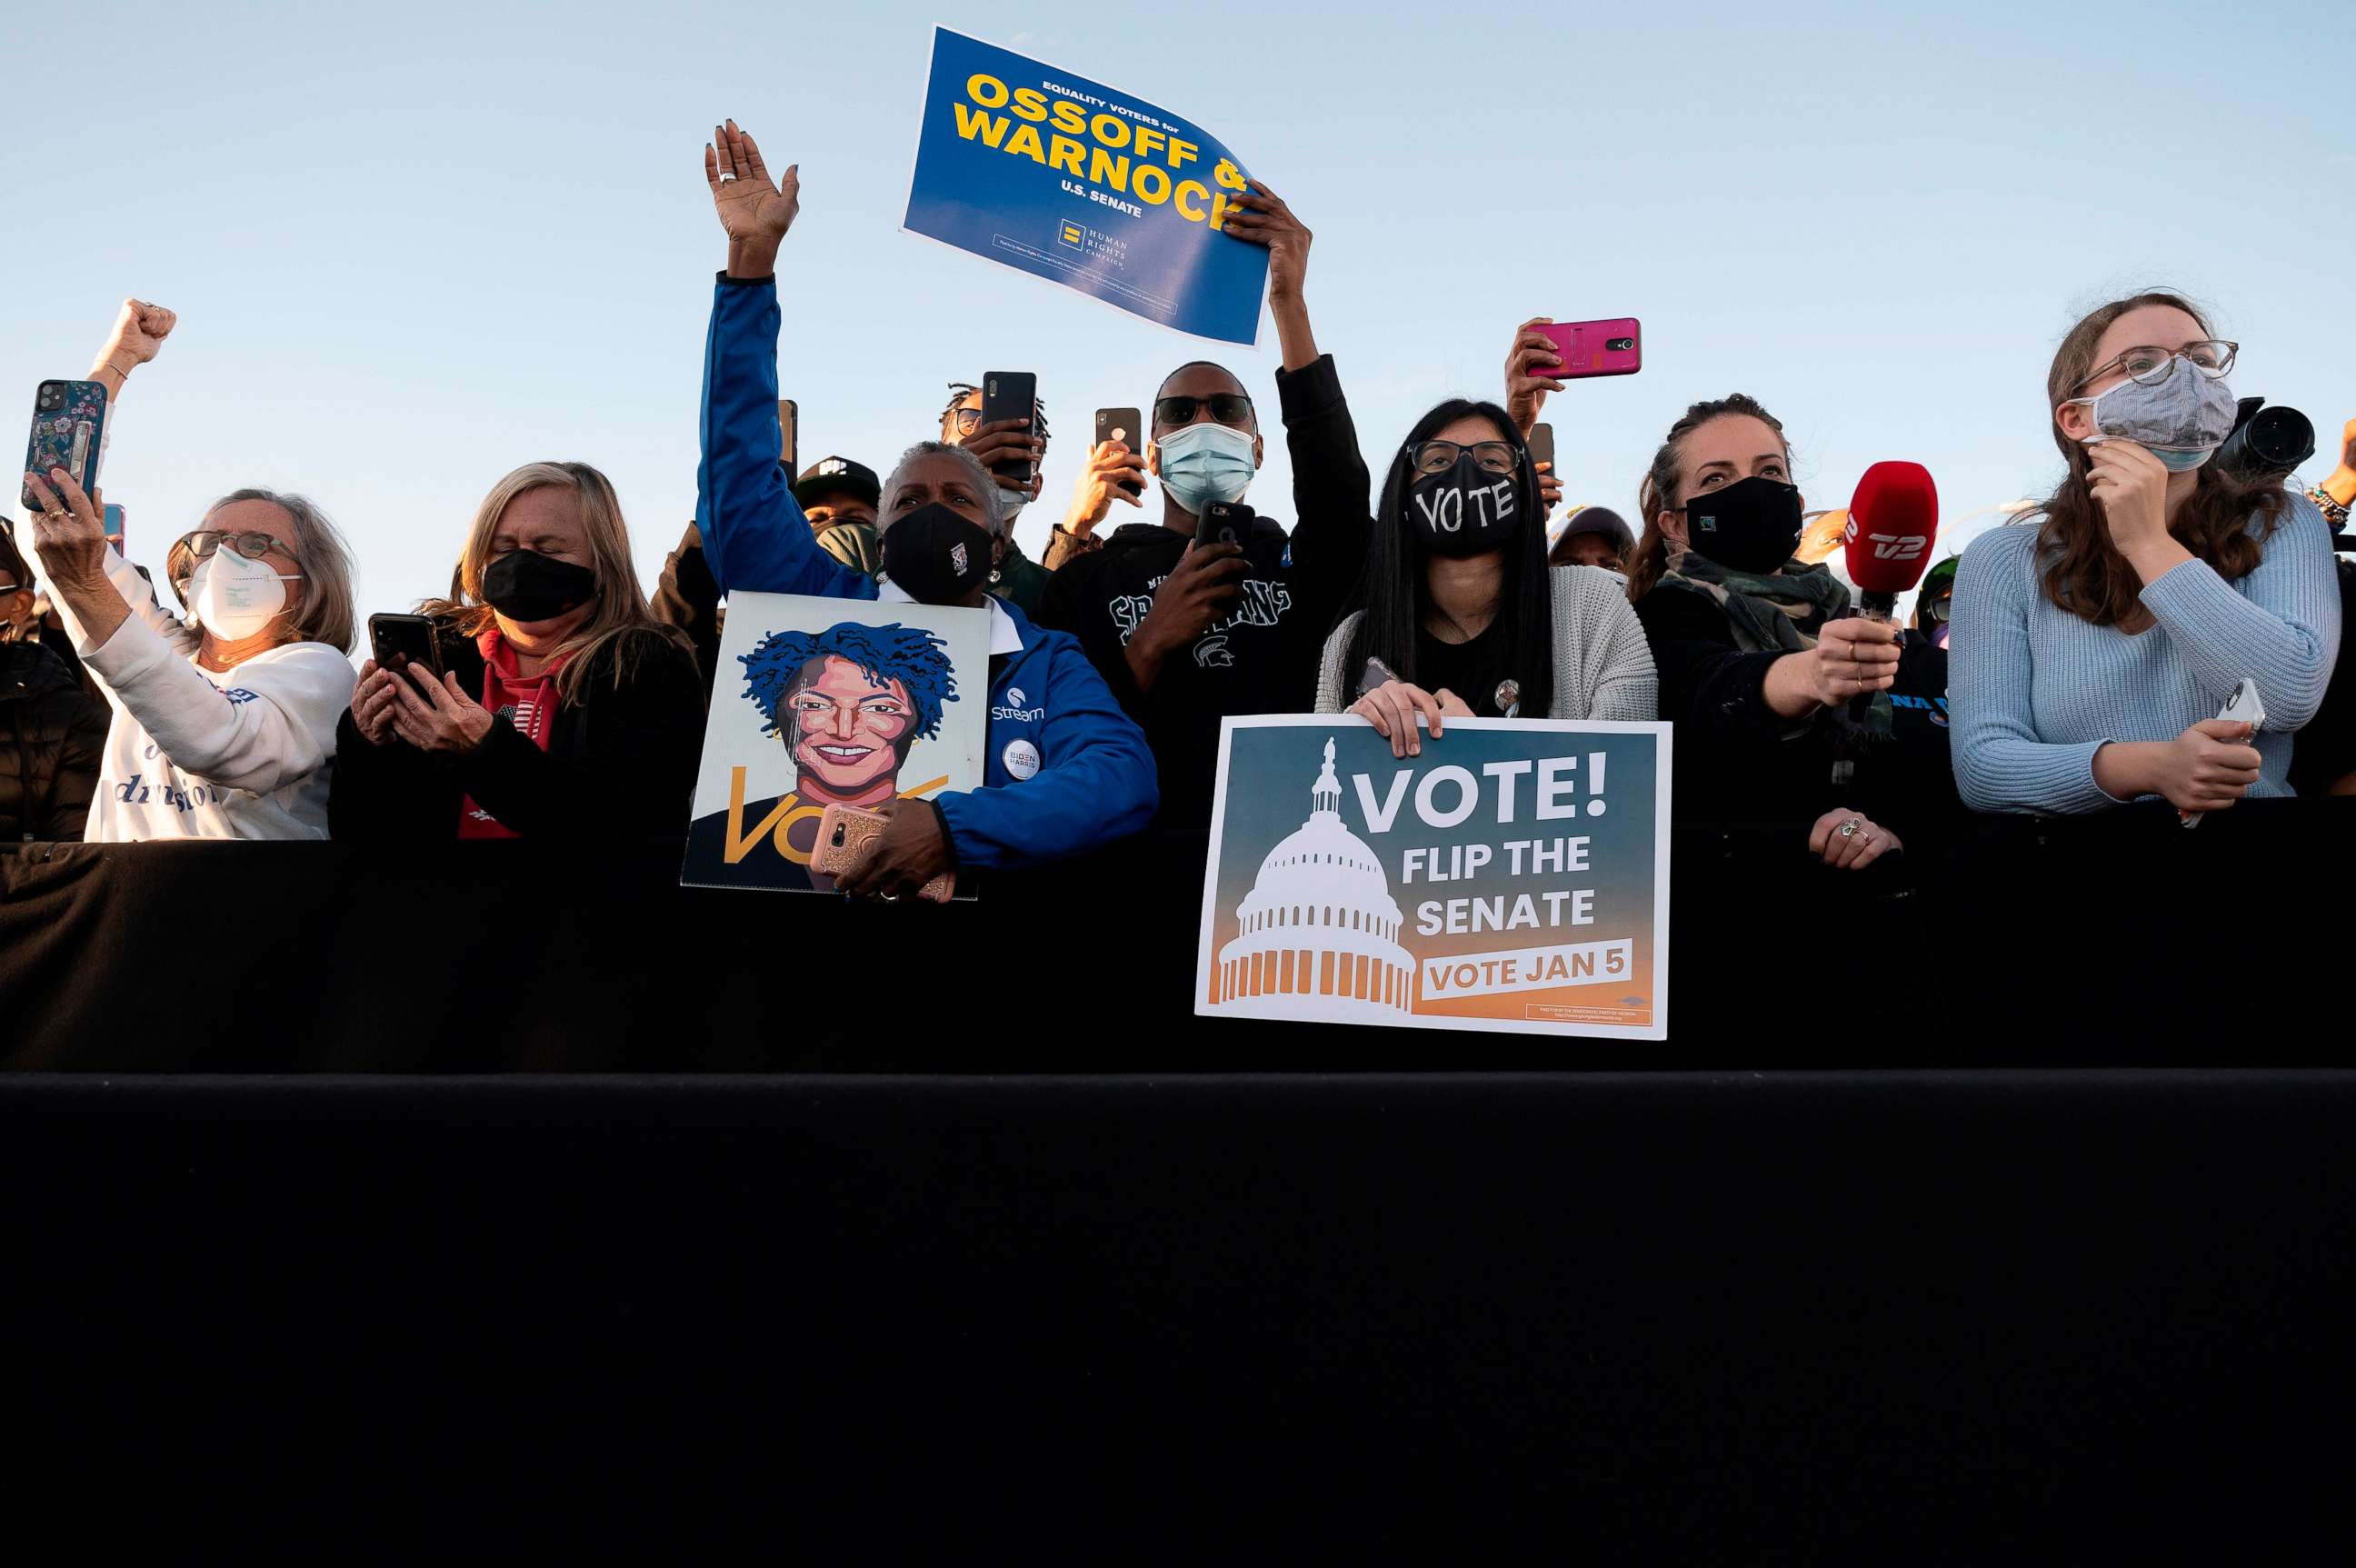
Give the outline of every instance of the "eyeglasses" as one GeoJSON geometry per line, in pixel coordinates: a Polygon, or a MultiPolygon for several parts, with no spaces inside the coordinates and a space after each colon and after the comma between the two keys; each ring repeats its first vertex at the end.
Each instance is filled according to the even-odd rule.
{"type": "Polygon", "coordinates": [[[1949,620],[1952,605],[1952,597],[1943,597],[1932,602],[1927,607],[1930,618],[1935,622],[1944,623],[1949,620]]]}
{"type": "Polygon", "coordinates": [[[191,574],[195,562],[209,558],[225,544],[239,555],[254,560],[262,560],[274,549],[293,560],[292,553],[274,536],[260,532],[232,532],[210,530],[196,530],[182,537],[167,553],[167,572],[176,581],[191,574]]]}
{"type": "Polygon", "coordinates": [[[2080,380],[2072,391],[2119,370],[2138,384],[2154,385],[2167,379],[2173,359],[2181,355],[2210,381],[2221,380],[2230,372],[2238,351],[2238,343],[2225,340],[2206,340],[2189,344],[2173,352],[2155,346],[2140,346],[2129,349],[2080,380]]]}
{"type": "Polygon", "coordinates": [[[1213,419],[1219,424],[1239,427],[1248,424],[1253,418],[1254,406],[1248,394],[1222,392],[1203,396],[1174,394],[1159,399],[1153,407],[1156,426],[1176,426],[1194,423],[1199,413],[1206,404],[1213,419]]]}
{"type": "Polygon", "coordinates": [[[1514,475],[1518,466],[1518,452],[1510,443],[1496,440],[1482,441],[1466,446],[1442,439],[1430,439],[1413,447],[1410,456],[1413,471],[1421,477],[1444,472],[1453,466],[1462,455],[1469,453],[1483,472],[1500,475],[1514,475]]]}

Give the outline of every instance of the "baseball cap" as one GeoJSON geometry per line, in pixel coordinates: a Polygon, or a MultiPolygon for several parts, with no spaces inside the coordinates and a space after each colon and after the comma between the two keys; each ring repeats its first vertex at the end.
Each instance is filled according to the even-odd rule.
{"type": "Polygon", "coordinates": [[[1633,532],[1623,519],[1610,508],[1598,505],[1584,505],[1573,509],[1550,542],[1549,549],[1558,547],[1567,540],[1579,534],[1594,533],[1605,535],[1612,540],[1615,550],[1623,553],[1633,549],[1634,541],[1633,532]]]}
{"type": "Polygon", "coordinates": [[[826,495],[846,494],[873,507],[880,504],[880,481],[873,470],[860,463],[841,456],[825,456],[804,470],[791,489],[798,503],[807,507],[826,495]]]}

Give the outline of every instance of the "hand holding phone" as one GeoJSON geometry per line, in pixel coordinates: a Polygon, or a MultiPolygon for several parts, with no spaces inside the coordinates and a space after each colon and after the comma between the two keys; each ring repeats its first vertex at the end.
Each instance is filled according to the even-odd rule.
{"type": "Polygon", "coordinates": [[[1526,433],[1532,430],[1548,392],[1564,390],[1564,383],[1556,379],[1559,371],[1559,354],[1550,338],[1543,335],[1540,328],[1550,324],[1546,317],[1534,317],[1518,327],[1505,369],[1507,415],[1526,433]]]}
{"type": "MultiPolygon", "coordinates": [[[[877,852],[894,816],[837,803],[828,805],[820,814],[818,842],[809,865],[814,874],[840,880],[859,871],[877,852]]],[[[955,871],[943,871],[917,888],[917,897],[937,903],[947,902],[954,894],[955,871]]],[[[919,802],[905,801],[897,809],[926,810],[919,802]]]]}

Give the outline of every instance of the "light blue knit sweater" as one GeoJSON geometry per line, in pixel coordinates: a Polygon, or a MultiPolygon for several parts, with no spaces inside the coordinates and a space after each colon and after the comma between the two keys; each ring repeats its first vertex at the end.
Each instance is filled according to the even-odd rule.
{"type": "Polygon", "coordinates": [[[2295,731],[2310,720],[2324,695],[2340,642],[2340,602],[2328,529],[2312,500],[2297,495],[2255,571],[2230,585],[2202,561],[2184,562],[2143,588],[2141,599],[2158,623],[2135,636],[2092,625],[2051,605],[2039,584],[2034,521],[2000,527],[1966,548],[1955,577],[1949,676],[1952,750],[1958,786],[1967,806],[1987,811],[2084,813],[2121,803],[2096,785],[2092,763],[2103,743],[2171,740],[2194,723],[2215,717],[2244,676],[2255,679],[2267,719],[2255,743],[2263,766],[2250,797],[2286,796],[2295,731]]]}

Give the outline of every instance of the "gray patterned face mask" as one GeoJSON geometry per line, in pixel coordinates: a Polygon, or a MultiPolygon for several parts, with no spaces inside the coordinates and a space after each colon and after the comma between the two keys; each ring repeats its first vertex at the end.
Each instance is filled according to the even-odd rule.
{"type": "Polygon", "coordinates": [[[2239,406],[2223,381],[2211,379],[2180,354],[2172,359],[2167,377],[2149,386],[2129,379],[2094,397],[2066,400],[2087,406],[2095,433],[2084,440],[2089,446],[2112,438],[2128,439],[2149,448],[2172,473],[2201,467],[2232,431],[2239,406]]]}

